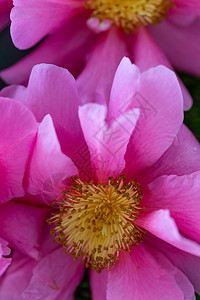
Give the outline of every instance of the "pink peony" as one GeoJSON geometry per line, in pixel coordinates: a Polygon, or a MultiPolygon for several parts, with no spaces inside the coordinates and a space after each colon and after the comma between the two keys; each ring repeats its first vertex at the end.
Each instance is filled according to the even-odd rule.
{"type": "Polygon", "coordinates": [[[182,94],[175,74],[162,65],[142,72],[125,57],[117,69],[112,86],[110,98],[107,104],[91,103],[83,104],[81,92],[77,88],[77,83],[67,70],[51,65],[42,64],[33,68],[27,88],[20,86],[6,87],[0,95],[12,98],[31,111],[39,124],[37,136],[24,179],[25,196],[1,205],[0,216],[1,228],[10,223],[10,229],[3,236],[14,250],[11,264],[0,280],[0,294],[5,300],[32,299],[73,299],[73,294],[83,275],[84,263],[90,268],[91,291],[94,300],[133,299],[143,300],[154,299],[194,300],[194,291],[200,292],[199,284],[200,246],[199,194],[200,146],[192,134],[183,124],[183,103],[182,94]],[[49,210],[49,220],[42,233],[46,211],[49,210]],[[52,242],[49,229],[57,241],[52,242]],[[37,257],[38,245],[41,239],[40,252],[37,257]]]}
{"type": "Polygon", "coordinates": [[[0,32],[3,28],[4,29],[5,26],[9,24],[10,18],[10,11],[12,7],[12,1],[10,0],[0,0],[0,32]]]}
{"type": "MultiPolygon", "coordinates": [[[[144,3],[138,3],[137,7],[130,1],[126,1],[126,8],[123,7],[123,2],[115,0],[111,1],[103,0],[102,9],[100,13],[97,7],[99,0],[93,0],[85,1],[81,0],[65,1],[61,0],[49,1],[29,0],[30,1],[19,0],[15,0],[11,15],[11,33],[14,44],[21,49],[29,48],[44,39],[29,55],[21,60],[15,65],[1,72],[2,79],[10,83],[26,83],[28,77],[33,66],[39,62],[52,63],[67,68],[76,76],[80,73],[88,53],[96,43],[101,45],[105,39],[110,40],[110,46],[109,51],[110,55],[115,62],[114,72],[110,70],[113,76],[116,68],[123,56],[128,55],[136,65],[140,67],[142,72],[146,68],[161,64],[170,67],[172,65],[179,70],[197,75],[200,74],[199,58],[200,54],[199,39],[200,17],[200,5],[198,0],[187,1],[183,0],[171,0],[159,1],[156,5],[154,0],[149,2],[153,11],[148,11],[148,4],[144,9],[144,3]],[[114,28],[110,30],[115,32],[108,37],[106,33],[102,33],[110,28],[112,22],[127,31],[133,31],[138,34],[132,35],[123,34],[119,29],[117,34],[114,28]],[[116,4],[118,5],[120,14],[115,15],[116,4]],[[118,53],[119,57],[112,53],[119,47],[118,53]],[[108,3],[111,3],[111,8],[107,9],[108,3]],[[120,44],[125,44],[123,50],[120,44]],[[85,9],[87,5],[92,9],[85,9]],[[156,23],[160,23],[156,26],[151,26],[156,23]],[[121,16],[123,11],[126,16],[121,16]],[[171,7],[174,3],[175,7],[171,7]],[[148,25],[145,29],[144,25],[148,25]]],[[[191,99],[184,87],[184,97],[188,101],[186,108],[191,105],[191,99]]]]}

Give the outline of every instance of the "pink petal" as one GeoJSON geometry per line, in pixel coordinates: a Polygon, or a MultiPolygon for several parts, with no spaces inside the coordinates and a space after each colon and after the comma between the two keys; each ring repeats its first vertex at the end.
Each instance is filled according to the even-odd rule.
{"type": "Polygon", "coordinates": [[[107,282],[108,274],[107,270],[103,270],[99,275],[96,271],[91,270],[90,273],[90,285],[92,297],[93,300],[103,300],[107,299],[106,296],[107,286],[107,282]]]}
{"type": "Polygon", "coordinates": [[[7,203],[0,206],[0,219],[1,237],[8,241],[11,247],[29,255],[35,258],[38,256],[38,249],[44,223],[47,217],[47,209],[27,205],[23,203],[11,201],[7,203]]]}
{"type": "MultiPolygon", "coordinates": [[[[163,52],[161,50],[152,38],[151,36],[145,28],[142,28],[138,30],[137,34],[132,37],[132,35],[130,38],[132,42],[132,50],[134,59],[133,60],[134,62],[140,69],[143,72],[149,69],[150,68],[155,67],[159,65],[163,65],[173,70],[173,69],[170,63],[163,52]]],[[[191,108],[192,103],[192,99],[189,93],[184,85],[178,76],[177,77],[177,78],[181,87],[183,95],[184,101],[184,109],[186,110],[191,108]]]]}
{"type": "Polygon", "coordinates": [[[2,276],[2,275],[6,270],[10,264],[12,260],[11,258],[3,257],[6,256],[10,255],[11,250],[8,246],[8,242],[1,238],[0,239],[0,276],[2,276]]]}
{"type": "Polygon", "coordinates": [[[200,145],[190,130],[183,124],[182,125],[172,145],[156,163],[138,178],[138,180],[144,183],[151,182],[158,177],[164,175],[169,175],[173,174],[180,175],[190,174],[196,171],[200,170],[200,159],[199,161],[200,153],[200,145]]]}
{"type": "MultiPolygon", "coordinates": [[[[163,50],[170,61],[174,67],[181,71],[191,73],[198,76],[200,75],[200,59],[199,61],[200,53],[199,39],[200,23],[200,17],[186,26],[175,24],[169,21],[164,21],[158,26],[150,28],[152,34],[159,45],[163,50]]],[[[188,12],[186,12],[187,17],[188,12]]]]}
{"type": "Polygon", "coordinates": [[[112,123],[109,127],[105,121],[106,117],[106,107],[98,104],[91,103],[83,106],[79,108],[79,114],[80,120],[84,135],[90,151],[91,160],[93,168],[94,169],[99,180],[102,181],[106,180],[110,176],[118,176],[125,167],[125,163],[124,156],[126,149],[128,143],[133,130],[134,129],[139,115],[139,111],[137,109],[129,111],[129,113],[122,115],[116,119],[110,120],[108,121],[112,123]]]}
{"type": "MultiPolygon", "coordinates": [[[[27,179],[27,190],[30,194],[35,195],[42,193],[47,194],[46,185],[50,180],[56,176],[60,176],[63,180],[72,176],[76,175],[78,172],[72,161],[68,157],[62,153],[59,142],[57,138],[51,117],[48,114],[43,120],[39,127],[37,138],[31,158],[28,171],[26,175],[27,179]]],[[[55,193],[52,193],[51,197],[51,201],[56,199],[55,193]]],[[[61,195],[62,190],[58,190],[59,197],[61,195]]],[[[47,197],[44,198],[47,200],[47,197]]]]}
{"type": "Polygon", "coordinates": [[[28,2],[23,0],[13,0],[14,7],[11,12],[11,35],[14,43],[18,48],[23,49],[28,48],[32,46],[38,42],[44,37],[50,33],[54,32],[65,24],[67,20],[78,14],[83,6],[83,1],[49,1],[29,0],[28,2]]]}
{"type": "Polygon", "coordinates": [[[9,24],[10,18],[10,11],[12,7],[12,1],[10,0],[0,0],[0,31],[4,29],[5,26],[9,24]]]}
{"type": "Polygon", "coordinates": [[[37,264],[33,270],[33,275],[28,286],[22,295],[22,299],[27,299],[31,300],[42,299],[60,300],[67,299],[72,300],[74,292],[81,280],[83,276],[84,267],[80,263],[73,260],[72,256],[68,255],[64,255],[64,249],[61,247],[57,247],[50,253],[44,256],[37,264]]]}
{"type": "Polygon", "coordinates": [[[28,87],[25,89],[20,87],[13,92],[13,96],[15,96],[15,100],[20,101],[32,111],[38,122],[41,122],[46,114],[50,114],[53,120],[59,140],[63,152],[71,158],[76,158],[77,152],[81,146],[85,143],[79,121],[78,116],[78,107],[81,103],[77,92],[75,80],[69,72],[65,69],[52,65],[41,64],[34,67],[30,77],[28,87]]]}
{"type": "Polygon", "coordinates": [[[170,146],[173,142],[182,123],[183,117],[182,95],[175,73],[163,66],[159,66],[148,70],[140,75],[139,70],[126,59],[123,59],[116,73],[111,93],[111,97],[109,109],[109,118],[114,118],[130,108],[139,108],[141,113],[136,128],[134,131],[127,149],[126,158],[127,165],[125,173],[131,175],[131,177],[138,175],[142,171],[156,162],[170,146]]]}
{"type": "Polygon", "coordinates": [[[179,232],[175,222],[174,221],[172,217],[171,219],[170,213],[168,209],[162,209],[154,211],[152,213],[148,214],[144,214],[139,216],[137,222],[137,224],[153,234],[163,240],[179,249],[197,256],[200,256],[200,245],[196,243],[191,240],[184,238],[179,232]]]}
{"type": "Polygon", "coordinates": [[[29,111],[23,106],[21,104],[6,98],[0,98],[0,132],[1,130],[0,139],[0,202],[5,202],[15,197],[19,197],[24,195],[24,191],[22,186],[22,182],[28,158],[30,154],[37,129],[37,124],[35,119],[31,112],[29,111]]]}
{"type": "Polygon", "coordinates": [[[0,294],[2,299],[11,300],[22,300],[22,293],[27,286],[31,278],[32,274],[32,270],[35,265],[36,265],[37,261],[31,258],[30,257],[18,252],[15,252],[13,256],[12,262],[7,271],[0,279],[0,294]]]}
{"type": "MultiPolygon", "coordinates": [[[[180,250],[161,240],[152,235],[148,234],[148,243],[149,243],[154,247],[158,249],[180,270],[183,272],[190,281],[194,287],[196,292],[200,295],[200,284],[199,286],[200,279],[200,274],[199,270],[200,266],[200,258],[180,250]]],[[[146,234],[146,238],[147,240],[147,236],[146,234]]]]}
{"type": "Polygon", "coordinates": [[[111,300],[115,299],[120,300],[146,300],[151,299],[158,300],[162,299],[167,300],[171,299],[176,300],[194,300],[194,291],[191,284],[182,272],[177,269],[173,264],[160,253],[148,246],[142,244],[134,248],[130,254],[126,253],[120,256],[120,261],[108,272],[108,279],[107,300],[111,300]]]}
{"type": "Polygon", "coordinates": [[[86,54],[92,46],[95,40],[95,36],[87,27],[85,23],[85,16],[79,16],[69,22],[66,26],[62,28],[54,34],[49,36],[43,41],[33,50],[27,55],[23,58],[19,60],[16,64],[0,72],[0,74],[4,81],[10,84],[27,84],[29,76],[34,65],[41,63],[50,63],[67,68],[75,77],[79,74],[84,64],[86,54]]]}
{"type": "Polygon", "coordinates": [[[89,102],[108,103],[110,96],[110,92],[115,72],[122,57],[128,54],[127,53],[125,42],[123,38],[123,35],[114,29],[112,29],[100,37],[92,51],[88,61],[83,71],[79,76],[77,80],[78,87],[82,102],[85,103],[89,102]]]}
{"type": "Polygon", "coordinates": [[[157,179],[148,185],[149,191],[144,193],[144,202],[143,204],[146,208],[147,212],[154,210],[161,209],[169,209],[171,216],[175,221],[179,229],[198,242],[200,242],[200,224],[199,213],[200,209],[199,192],[200,173],[199,171],[189,175],[179,176],[172,175],[168,176],[164,176],[157,179]]]}

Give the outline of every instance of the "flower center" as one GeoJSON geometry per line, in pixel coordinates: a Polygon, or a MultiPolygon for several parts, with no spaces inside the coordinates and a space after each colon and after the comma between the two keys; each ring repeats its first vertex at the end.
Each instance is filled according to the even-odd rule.
{"type": "Polygon", "coordinates": [[[50,232],[60,244],[66,249],[65,254],[71,254],[75,260],[81,257],[81,263],[85,263],[86,267],[90,267],[98,272],[105,268],[110,269],[113,264],[118,260],[120,251],[130,252],[132,247],[139,244],[143,239],[143,233],[145,232],[134,223],[140,210],[144,208],[139,207],[139,203],[142,198],[142,193],[138,183],[132,181],[125,185],[126,178],[123,175],[115,179],[108,177],[108,184],[100,183],[96,186],[93,182],[87,183],[83,182],[77,177],[72,178],[74,183],[67,192],[63,191],[64,197],[59,206],[59,213],[53,215],[48,221],[50,224],[54,224],[54,228],[50,232]]]}
{"type": "Polygon", "coordinates": [[[92,17],[98,18],[101,22],[104,20],[110,20],[112,23],[112,25],[123,28],[125,32],[135,32],[137,27],[145,26],[149,24],[158,24],[161,19],[165,18],[166,14],[168,13],[169,7],[174,7],[173,0],[86,0],[85,3],[85,8],[93,10],[92,17]]]}

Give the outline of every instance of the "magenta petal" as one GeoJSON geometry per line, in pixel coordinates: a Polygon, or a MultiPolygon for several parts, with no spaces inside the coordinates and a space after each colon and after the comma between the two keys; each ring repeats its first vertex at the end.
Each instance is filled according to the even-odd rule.
{"type": "Polygon", "coordinates": [[[199,256],[200,256],[200,245],[193,241],[185,238],[180,234],[176,225],[176,224],[172,218],[171,218],[169,210],[165,209],[161,209],[159,210],[153,211],[152,213],[144,215],[139,216],[138,221],[137,219],[137,224],[150,232],[161,239],[178,248],[179,249],[194,255],[199,256]]]}
{"type": "Polygon", "coordinates": [[[0,132],[1,130],[0,139],[0,202],[5,202],[15,197],[19,197],[24,195],[24,191],[22,185],[25,170],[28,159],[31,152],[33,142],[36,134],[37,128],[37,124],[35,119],[31,112],[27,110],[24,106],[9,99],[0,98],[0,132]]]}
{"type": "Polygon", "coordinates": [[[79,74],[85,62],[85,56],[93,44],[95,40],[95,36],[87,27],[85,23],[85,17],[79,16],[74,19],[54,34],[49,36],[27,55],[21,59],[15,64],[0,72],[0,74],[4,81],[11,84],[23,84],[28,82],[29,76],[34,65],[41,63],[51,63],[61,67],[66,67],[75,77],[79,74]],[[59,55],[55,55],[55,53],[59,53],[59,55]]]}
{"type": "MultiPolygon", "coordinates": [[[[163,50],[170,61],[174,67],[181,71],[191,73],[198,76],[200,75],[200,59],[199,61],[200,53],[199,37],[200,25],[200,18],[192,20],[191,24],[188,24],[185,26],[182,24],[179,25],[169,21],[164,21],[157,26],[149,28],[151,32],[157,42],[163,50]]],[[[188,12],[185,13],[186,17],[187,17],[188,12]]]]}
{"type": "Polygon", "coordinates": [[[86,65],[83,71],[79,76],[77,80],[78,87],[81,97],[82,103],[92,102],[96,102],[105,104],[109,102],[111,88],[115,72],[120,62],[121,58],[127,54],[126,46],[122,36],[119,32],[114,29],[112,29],[100,37],[95,46],[92,50],[90,56],[86,65]]]}
{"type": "Polygon", "coordinates": [[[85,142],[83,136],[78,117],[78,106],[81,103],[78,94],[75,80],[67,70],[53,65],[41,64],[34,67],[31,74],[28,86],[26,89],[20,88],[15,91],[15,99],[21,102],[31,110],[39,123],[40,123],[46,114],[50,114],[52,118],[61,146],[63,152],[71,158],[74,158],[77,151],[85,142]]]}
{"type": "Polygon", "coordinates": [[[2,275],[6,270],[10,264],[12,260],[11,258],[3,257],[6,256],[10,255],[11,250],[8,246],[8,242],[1,238],[0,239],[0,276],[2,276],[2,275]]]}
{"type": "Polygon", "coordinates": [[[200,209],[199,192],[200,173],[199,171],[189,175],[179,176],[172,175],[168,176],[164,176],[157,179],[148,186],[149,190],[146,195],[144,192],[144,202],[143,204],[146,208],[147,212],[150,211],[160,209],[169,209],[171,216],[175,221],[179,229],[198,242],[200,242],[200,222],[199,213],[200,209]]]}
{"type": "Polygon", "coordinates": [[[151,236],[148,237],[148,243],[149,243],[154,247],[155,247],[165,255],[177,268],[183,272],[190,281],[194,287],[196,292],[200,295],[200,284],[199,286],[200,278],[200,271],[199,273],[200,265],[200,258],[180,250],[151,235],[151,236]]]}
{"type": "Polygon", "coordinates": [[[150,247],[143,244],[134,248],[130,254],[125,253],[120,255],[120,261],[112,269],[108,274],[107,300],[111,300],[115,299],[120,300],[147,300],[151,299],[158,300],[162,299],[167,300],[171,299],[176,300],[194,300],[194,291],[192,285],[182,272],[177,269],[167,258],[160,253],[150,247]]]}
{"type": "Polygon", "coordinates": [[[68,157],[62,153],[59,142],[57,138],[51,117],[48,114],[43,120],[39,127],[37,138],[31,158],[27,175],[28,185],[27,191],[32,195],[36,195],[44,192],[44,185],[47,180],[55,175],[62,174],[62,178],[64,179],[74,175],[78,172],[72,161],[68,157]]]}
{"type": "Polygon", "coordinates": [[[79,108],[79,115],[81,124],[85,138],[87,142],[90,153],[92,165],[96,173],[98,180],[102,181],[107,180],[108,176],[113,176],[115,177],[119,175],[125,166],[124,154],[131,135],[135,127],[137,120],[139,116],[139,110],[135,109],[128,112],[130,113],[122,115],[116,119],[109,119],[110,126],[109,127],[105,121],[106,117],[106,107],[98,104],[91,103],[83,106],[79,108]]]}
{"type": "Polygon", "coordinates": [[[2,299],[11,300],[20,300],[25,299],[22,297],[22,293],[27,286],[31,278],[32,274],[32,270],[35,265],[36,265],[37,261],[19,252],[15,251],[13,257],[11,265],[9,267],[6,272],[0,279],[0,294],[2,299]]]}
{"type": "MultiPolygon", "coordinates": [[[[128,110],[128,108],[140,108],[140,117],[137,123],[136,129],[133,133],[129,144],[127,150],[125,157],[127,163],[125,173],[129,174],[133,177],[135,177],[141,172],[155,163],[171,145],[179,130],[183,120],[183,103],[181,91],[175,73],[163,66],[158,66],[147,71],[141,74],[140,79],[137,79],[135,93],[129,100],[124,99],[124,101],[118,108],[118,110],[128,110]]],[[[121,91],[120,82],[118,88],[120,93],[121,91]]]]}
{"type": "Polygon", "coordinates": [[[196,171],[200,170],[200,144],[190,130],[183,124],[182,125],[172,145],[171,146],[158,161],[156,164],[155,164],[144,173],[140,176],[139,181],[147,183],[147,182],[151,182],[158,177],[164,175],[169,175],[173,174],[180,175],[190,174],[196,171]]]}
{"type": "Polygon", "coordinates": [[[73,260],[72,256],[68,255],[64,255],[64,250],[62,247],[58,247],[53,251],[43,257],[37,264],[33,270],[33,275],[27,288],[23,293],[23,299],[27,299],[31,300],[42,299],[61,300],[66,299],[72,300],[74,292],[81,280],[83,276],[84,267],[80,263],[73,260]]]}
{"type": "Polygon", "coordinates": [[[8,241],[11,247],[29,255],[35,258],[38,256],[38,249],[43,227],[45,221],[47,216],[47,210],[43,208],[36,207],[28,205],[18,202],[11,201],[7,203],[0,206],[0,219],[1,237],[8,241]]]}
{"type": "MultiPolygon", "coordinates": [[[[168,60],[165,55],[155,42],[151,36],[145,28],[141,28],[136,35],[132,37],[132,35],[130,38],[132,42],[132,50],[134,59],[133,60],[134,62],[140,69],[143,72],[149,69],[150,68],[155,67],[159,65],[163,65],[173,70],[172,66],[168,60]]],[[[180,86],[182,90],[184,101],[184,109],[186,110],[191,108],[192,102],[192,98],[184,85],[178,76],[177,76],[180,86]]]]}
{"type": "MultiPolygon", "coordinates": [[[[14,7],[11,12],[11,35],[14,43],[18,48],[23,49],[28,48],[32,46],[39,41],[48,34],[55,31],[64,25],[67,21],[69,19],[77,13],[83,4],[83,2],[81,6],[81,0],[79,7],[76,7],[71,0],[69,4],[65,1],[49,1],[29,0],[28,2],[23,0],[13,0],[14,7]]],[[[78,3],[78,1],[75,2],[78,3]]]]}
{"type": "Polygon", "coordinates": [[[103,300],[107,299],[106,295],[107,289],[107,285],[108,271],[106,270],[101,271],[101,273],[99,274],[95,271],[91,270],[90,273],[90,282],[92,298],[94,300],[103,300]]]}

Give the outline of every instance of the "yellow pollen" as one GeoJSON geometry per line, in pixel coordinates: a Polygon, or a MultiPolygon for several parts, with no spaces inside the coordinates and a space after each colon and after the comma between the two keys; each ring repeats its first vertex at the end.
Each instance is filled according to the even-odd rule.
{"type": "Polygon", "coordinates": [[[81,257],[81,263],[85,263],[86,267],[90,267],[100,273],[103,268],[110,269],[113,264],[119,260],[119,255],[120,251],[130,252],[132,247],[139,244],[143,239],[144,231],[134,223],[140,211],[145,208],[139,207],[139,203],[142,198],[142,193],[138,183],[132,181],[127,184],[123,182],[127,179],[122,175],[115,179],[108,177],[108,184],[100,183],[96,185],[92,182],[88,183],[83,182],[77,177],[73,177],[74,184],[71,185],[68,191],[63,192],[64,197],[59,204],[59,213],[53,215],[48,221],[49,224],[54,224],[54,228],[50,232],[60,244],[66,249],[65,254],[71,254],[75,260],[81,257]]]}
{"type": "Polygon", "coordinates": [[[91,16],[98,18],[100,22],[107,20],[111,20],[112,24],[119,28],[123,28],[125,32],[136,32],[137,27],[145,26],[149,24],[158,24],[167,14],[170,7],[175,7],[173,1],[174,0],[111,0],[86,0],[85,3],[85,8],[93,10],[93,11],[91,16]]]}

